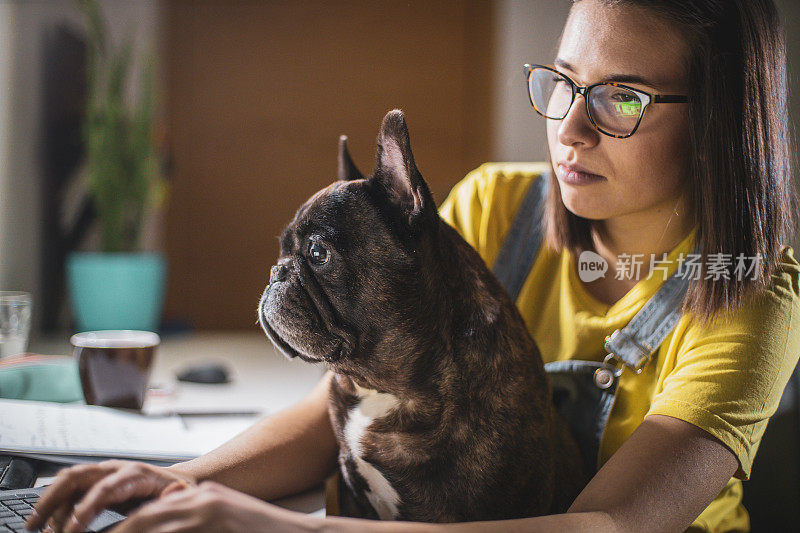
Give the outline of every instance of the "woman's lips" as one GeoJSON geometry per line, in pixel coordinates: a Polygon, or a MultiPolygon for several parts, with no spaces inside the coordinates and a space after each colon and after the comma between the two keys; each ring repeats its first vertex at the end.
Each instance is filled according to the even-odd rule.
{"type": "Polygon", "coordinates": [[[605,177],[595,174],[581,172],[569,167],[559,164],[556,170],[557,176],[563,182],[572,185],[582,185],[599,182],[600,181],[605,181],[605,177]]]}

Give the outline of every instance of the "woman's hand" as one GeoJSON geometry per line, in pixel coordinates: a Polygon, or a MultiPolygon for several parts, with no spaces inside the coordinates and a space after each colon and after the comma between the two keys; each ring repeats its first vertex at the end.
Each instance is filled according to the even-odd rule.
{"type": "Polygon", "coordinates": [[[74,466],[60,471],[53,482],[43,493],[26,525],[30,529],[40,528],[46,523],[55,531],[69,533],[83,531],[96,515],[105,508],[136,499],[152,499],[194,484],[194,480],[165,468],[132,461],[110,460],[95,464],[86,464],[74,466]]]}
{"type": "Polygon", "coordinates": [[[198,485],[175,491],[143,506],[112,530],[112,533],[137,533],[143,531],[150,533],[169,532],[247,532],[294,532],[309,531],[319,526],[322,519],[287,510],[234,490],[214,482],[206,481],[198,485]]]}

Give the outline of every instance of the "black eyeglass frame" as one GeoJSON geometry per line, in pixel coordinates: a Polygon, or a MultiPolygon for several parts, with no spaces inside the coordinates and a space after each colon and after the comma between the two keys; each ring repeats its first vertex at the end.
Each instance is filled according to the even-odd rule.
{"type": "Polygon", "coordinates": [[[550,66],[537,64],[525,64],[523,68],[525,75],[529,100],[535,111],[543,117],[555,120],[563,120],[571,109],[577,94],[581,94],[584,98],[586,105],[586,111],[592,125],[601,133],[616,138],[627,138],[633,135],[639,127],[646,108],[651,103],[688,103],[688,95],[673,95],[653,94],[622,84],[614,82],[600,82],[585,86],[578,85],[565,74],[550,66]],[[635,93],[642,103],[638,119],[632,131],[626,135],[619,135],[608,132],[599,127],[592,116],[590,109],[588,96],[591,89],[600,85],[608,85],[622,88],[635,93]],[[530,81],[533,70],[538,68],[545,69],[555,73],[567,80],[570,84],[572,91],[571,101],[566,111],[562,117],[550,117],[541,112],[534,104],[530,81]]]}

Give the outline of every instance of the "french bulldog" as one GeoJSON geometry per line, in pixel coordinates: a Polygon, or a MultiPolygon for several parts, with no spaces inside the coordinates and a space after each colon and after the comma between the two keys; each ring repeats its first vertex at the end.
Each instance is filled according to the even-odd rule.
{"type": "Polygon", "coordinates": [[[313,195],[298,211],[280,238],[281,252],[258,308],[260,324],[276,347],[288,357],[325,365],[334,372],[329,399],[329,414],[338,442],[341,479],[340,513],[365,518],[435,522],[455,522],[525,517],[565,511],[584,485],[578,449],[552,404],[550,388],[539,352],[516,307],[475,250],[454,229],[440,219],[432,196],[414,162],[404,115],[396,109],[385,116],[380,129],[374,174],[366,179],[353,164],[344,135],[339,142],[339,180],[313,195]]]}

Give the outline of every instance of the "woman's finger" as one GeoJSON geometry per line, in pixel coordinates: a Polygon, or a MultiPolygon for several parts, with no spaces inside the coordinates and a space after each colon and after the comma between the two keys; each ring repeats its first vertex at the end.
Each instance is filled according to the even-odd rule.
{"type": "Polygon", "coordinates": [[[181,480],[177,480],[172,482],[163,489],[160,494],[160,498],[166,496],[172,493],[181,491],[190,487],[190,485],[187,481],[181,480]]]}
{"type": "Polygon", "coordinates": [[[48,524],[52,529],[58,533],[61,533],[67,523],[72,511],[72,502],[61,506],[54,511],[48,520],[48,524]]]}
{"type": "Polygon", "coordinates": [[[58,510],[64,507],[70,509],[72,505],[80,496],[89,487],[108,473],[113,466],[101,463],[95,464],[77,465],[60,471],[56,476],[52,484],[45,489],[26,523],[27,529],[38,529],[58,510]]]}
{"type": "Polygon", "coordinates": [[[138,463],[130,463],[97,482],[74,507],[70,517],[65,526],[64,533],[79,533],[105,508],[136,498],[145,498],[155,495],[157,489],[152,472],[147,469],[145,465],[138,463]]]}
{"type": "MultiPolygon", "coordinates": [[[[193,507],[184,505],[178,506],[163,500],[157,500],[142,507],[113,529],[110,533],[139,533],[145,531],[149,533],[189,531],[201,525],[197,521],[196,513],[193,513],[193,507]]],[[[176,499],[177,494],[173,493],[170,499],[176,499]]],[[[186,499],[182,495],[180,499],[186,499]]]]}

